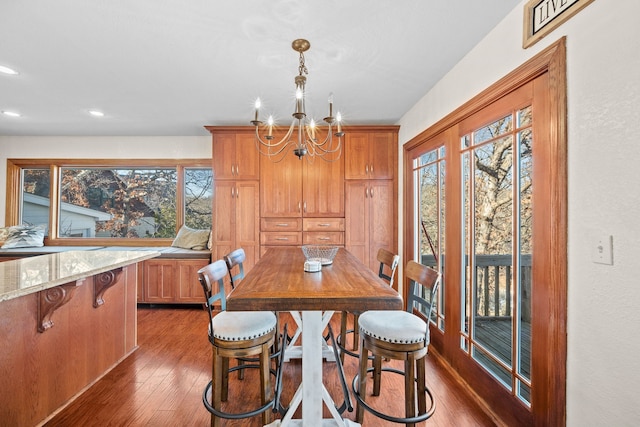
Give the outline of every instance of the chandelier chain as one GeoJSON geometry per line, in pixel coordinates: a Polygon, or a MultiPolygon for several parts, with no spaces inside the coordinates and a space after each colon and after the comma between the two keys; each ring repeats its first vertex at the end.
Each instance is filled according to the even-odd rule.
{"type": "Polygon", "coordinates": [[[305,62],[304,53],[302,52],[300,52],[299,63],[299,75],[302,76],[304,72],[304,74],[308,74],[308,71],[306,67],[305,62]]]}

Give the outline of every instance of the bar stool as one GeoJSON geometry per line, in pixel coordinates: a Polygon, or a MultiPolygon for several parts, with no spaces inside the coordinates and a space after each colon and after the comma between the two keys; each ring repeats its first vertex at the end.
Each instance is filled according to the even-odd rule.
{"type": "MultiPolygon", "coordinates": [[[[344,364],[344,355],[347,354],[353,357],[359,357],[358,352],[359,342],[358,319],[361,312],[352,312],[342,311],[340,334],[337,339],[337,344],[340,349],[340,360],[344,364]],[[346,335],[353,332],[353,345],[352,349],[347,349],[346,335]],[[353,314],[353,329],[347,329],[347,322],[349,313],[353,314]]],[[[399,256],[383,248],[379,248],[377,255],[377,259],[380,263],[378,276],[388,282],[390,286],[393,284],[395,274],[399,261],[399,256]]]]}
{"type": "Polygon", "coordinates": [[[247,418],[262,414],[262,421],[265,425],[270,423],[272,411],[276,404],[275,396],[279,396],[279,390],[273,391],[271,382],[270,361],[270,349],[276,337],[276,318],[272,312],[232,312],[226,311],[226,299],[224,287],[224,278],[229,274],[224,260],[219,260],[198,270],[198,278],[203,288],[210,317],[208,335],[213,350],[212,363],[212,379],[207,385],[203,393],[203,404],[211,414],[211,427],[219,427],[220,418],[234,419],[247,418]],[[243,358],[252,356],[259,358],[259,364],[243,364],[231,369],[259,368],[260,373],[261,407],[242,413],[229,413],[221,410],[221,402],[226,401],[228,397],[229,358],[243,358]],[[223,311],[215,315],[212,308],[213,302],[220,300],[223,311]],[[218,292],[214,294],[211,286],[217,282],[218,292]]]}
{"type": "Polygon", "coordinates": [[[407,311],[398,310],[388,311],[367,311],[361,314],[358,322],[361,338],[361,347],[358,373],[353,380],[352,388],[357,401],[356,412],[356,421],[362,423],[365,410],[384,420],[413,426],[431,417],[435,410],[435,401],[425,382],[425,361],[430,341],[429,321],[434,307],[435,297],[440,281],[440,274],[433,269],[409,260],[405,269],[405,275],[411,281],[407,301],[407,311]],[[373,372],[373,396],[380,395],[380,382],[382,370],[405,376],[405,418],[395,417],[378,411],[365,402],[367,373],[373,372]],[[382,357],[404,361],[404,371],[381,366],[382,357]],[[414,307],[423,309],[426,317],[413,314],[414,307]],[[368,369],[368,355],[370,351],[374,357],[373,367],[368,369]],[[418,410],[416,414],[416,393],[417,394],[418,410]],[[427,407],[427,394],[431,404],[427,407]]]}

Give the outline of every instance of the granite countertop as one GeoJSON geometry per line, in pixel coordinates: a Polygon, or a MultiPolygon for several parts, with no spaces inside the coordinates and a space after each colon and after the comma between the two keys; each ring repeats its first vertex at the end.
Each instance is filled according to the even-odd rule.
{"type": "Polygon", "coordinates": [[[159,251],[125,251],[70,251],[31,257],[4,262],[0,262],[0,301],[4,301],[33,293],[118,268],[159,256],[159,251]]]}

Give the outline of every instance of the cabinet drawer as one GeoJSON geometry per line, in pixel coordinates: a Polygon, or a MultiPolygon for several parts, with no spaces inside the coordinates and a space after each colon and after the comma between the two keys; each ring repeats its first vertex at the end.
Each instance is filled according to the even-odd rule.
{"type": "Polygon", "coordinates": [[[303,240],[304,244],[319,244],[340,245],[340,246],[344,245],[344,232],[303,232],[303,240]]]}
{"type": "Polygon", "coordinates": [[[344,218],[303,218],[303,231],[312,232],[326,232],[343,231],[345,230],[344,225],[344,218]]]}
{"type": "Polygon", "coordinates": [[[261,245],[285,245],[289,246],[296,245],[300,245],[302,242],[302,233],[298,232],[261,232],[261,245]]]}
{"type": "Polygon", "coordinates": [[[290,231],[302,231],[302,218],[261,218],[261,231],[275,232],[290,231]]]}

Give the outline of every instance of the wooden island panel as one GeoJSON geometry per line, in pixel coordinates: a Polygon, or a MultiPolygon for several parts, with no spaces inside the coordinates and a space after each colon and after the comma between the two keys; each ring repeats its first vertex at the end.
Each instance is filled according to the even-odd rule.
{"type": "Polygon", "coordinates": [[[52,314],[53,326],[40,333],[37,328],[39,292],[0,302],[0,340],[4,349],[0,354],[0,418],[2,425],[23,426],[39,425],[109,371],[136,348],[136,305],[137,263],[123,268],[114,285],[105,291],[103,304],[94,309],[94,275],[81,280],[71,299],[52,314]]]}

